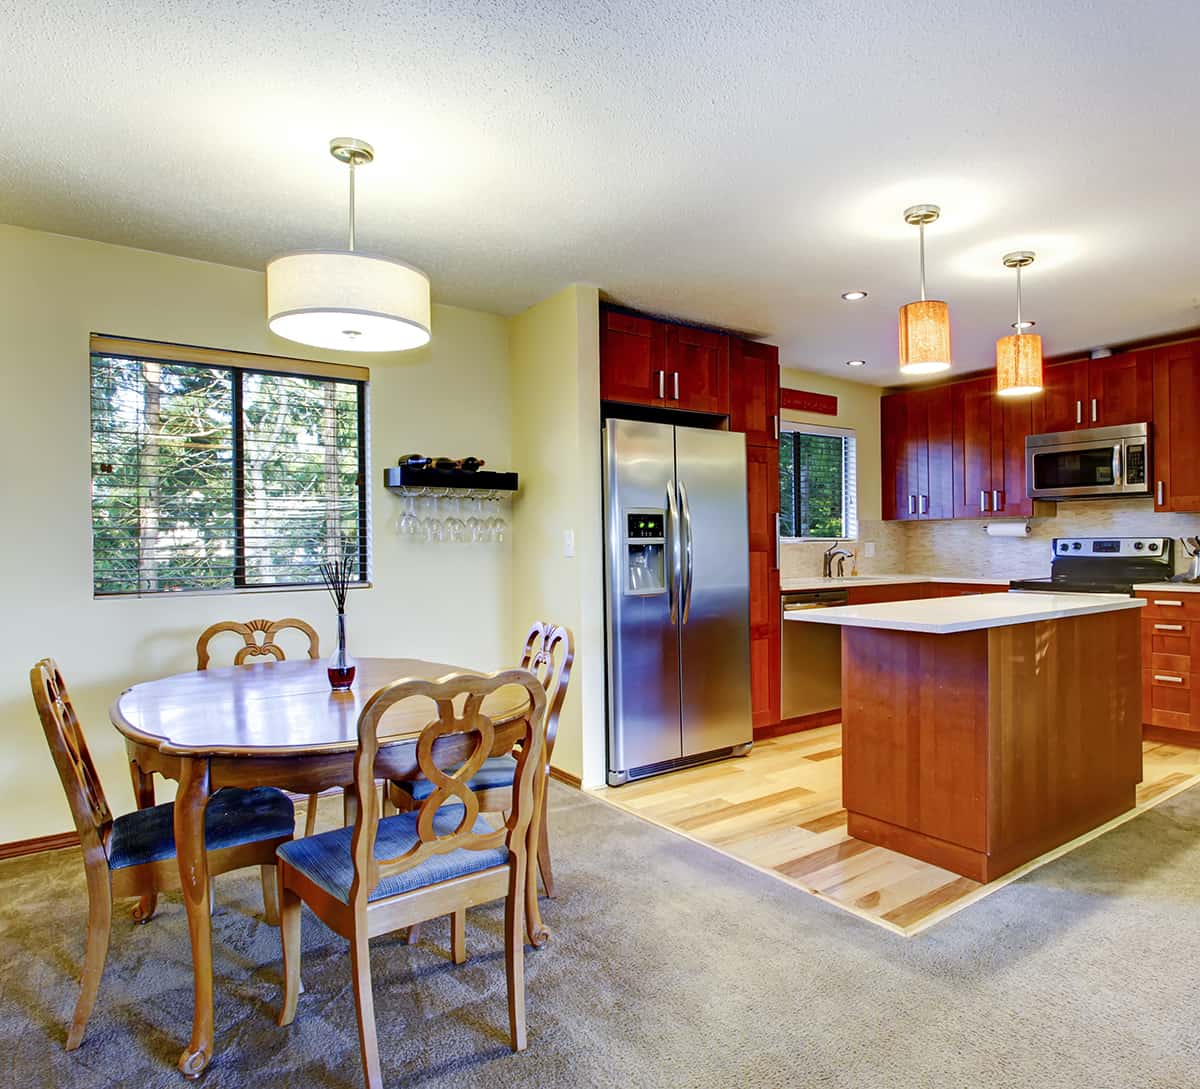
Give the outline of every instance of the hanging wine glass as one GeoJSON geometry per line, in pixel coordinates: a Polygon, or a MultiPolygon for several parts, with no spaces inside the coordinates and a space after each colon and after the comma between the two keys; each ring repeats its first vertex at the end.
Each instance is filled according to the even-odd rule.
{"type": "Polygon", "coordinates": [[[450,510],[446,519],[446,528],[448,540],[453,543],[466,543],[469,539],[466,525],[460,516],[462,512],[462,499],[457,497],[449,501],[450,510]]]}
{"type": "Polygon", "coordinates": [[[416,499],[410,495],[406,497],[406,509],[399,520],[397,528],[402,535],[413,537],[419,536],[422,531],[420,519],[416,516],[416,499]]]}
{"type": "Polygon", "coordinates": [[[481,511],[481,501],[477,495],[467,503],[468,515],[465,522],[469,540],[474,543],[482,540],[483,524],[480,519],[479,515],[481,511]]]}

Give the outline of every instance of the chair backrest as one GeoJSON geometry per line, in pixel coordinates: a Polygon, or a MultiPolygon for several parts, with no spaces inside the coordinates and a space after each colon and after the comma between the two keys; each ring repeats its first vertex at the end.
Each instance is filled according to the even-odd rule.
{"type": "Polygon", "coordinates": [[[306,622],[297,618],[286,618],[276,621],[257,619],[242,623],[234,621],[224,621],[212,625],[201,634],[196,644],[197,660],[197,670],[206,670],[210,661],[209,644],[215,635],[225,632],[232,632],[241,635],[244,644],[235,654],[233,664],[240,667],[250,657],[269,657],[282,662],[287,658],[284,650],[274,642],[274,637],[283,630],[295,629],[307,636],[309,644],[308,657],[313,660],[319,657],[319,637],[316,631],[306,622]],[[262,641],[258,642],[257,633],[262,633],[262,641]]]}
{"type": "Polygon", "coordinates": [[[556,737],[560,713],[566,696],[574,657],[573,634],[569,628],[546,621],[536,621],[528,633],[521,662],[521,668],[530,670],[539,680],[548,694],[545,762],[551,758],[556,737]]]}
{"type": "Polygon", "coordinates": [[[66,684],[55,661],[45,657],[30,670],[30,678],[35,704],[87,858],[94,848],[104,850],[111,829],[113,818],[79,721],[70,699],[66,684]]]}
{"type": "Polygon", "coordinates": [[[352,907],[365,909],[368,895],[382,878],[411,868],[431,857],[458,849],[482,850],[506,846],[511,854],[525,855],[525,837],[533,812],[535,779],[544,762],[547,697],[540,680],[527,670],[513,669],[488,675],[450,674],[435,681],[401,680],[381,688],[368,700],[359,716],[355,777],[359,805],[352,840],[355,873],[349,894],[352,907]],[[419,771],[435,788],[416,810],[417,843],[403,855],[389,859],[376,859],[375,844],[379,818],[379,792],[375,789],[379,722],[391,706],[413,697],[426,699],[436,707],[436,715],[422,730],[415,749],[419,771]],[[495,725],[481,709],[486,697],[506,686],[521,686],[530,697],[512,791],[512,806],[502,826],[490,834],[477,834],[473,829],[480,812],[478,801],[468,784],[495,747],[495,725]],[[461,817],[450,831],[440,831],[433,823],[440,807],[449,801],[448,814],[455,814],[454,803],[461,803],[461,817]],[[446,763],[441,766],[434,757],[445,755],[446,763]],[[462,711],[456,711],[455,702],[462,697],[462,711]],[[464,746],[471,745],[464,762],[464,746]],[[460,744],[445,744],[443,738],[460,744]]]}

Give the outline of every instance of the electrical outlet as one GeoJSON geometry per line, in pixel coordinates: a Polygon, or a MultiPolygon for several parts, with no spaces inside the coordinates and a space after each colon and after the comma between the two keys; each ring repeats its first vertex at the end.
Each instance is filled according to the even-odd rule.
{"type": "Polygon", "coordinates": [[[563,531],[563,552],[564,558],[574,558],[575,554],[575,535],[573,530],[568,529],[563,531]]]}
{"type": "Polygon", "coordinates": [[[864,544],[864,556],[867,558],[873,558],[875,555],[875,542],[871,541],[866,541],[864,544]]]}

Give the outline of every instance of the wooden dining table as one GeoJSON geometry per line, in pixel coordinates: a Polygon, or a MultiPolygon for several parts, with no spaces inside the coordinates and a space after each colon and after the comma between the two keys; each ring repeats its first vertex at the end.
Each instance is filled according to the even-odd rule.
{"type": "MultiPolygon", "coordinates": [[[[154,805],[154,774],[178,781],[174,815],[176,851],[191,943],[194,974],[193,1034],[178,1063],[183,1074],[194,1079],[206,1069],[214,1055],[213,976],[209,878],[205,846],[205,810],[212,793],[224,787],[272,786],[304,795],[339,787],[344,791],[344,822],[353,823],[358,804],[353,785],[359,711],[377,689],[402,678],[434,679],[452,672],[478,672],[449,664],[402,658],[360,658],[351,690],[332,692],[323,661],[306,659],[191,672],[135,685],[123,692],[111,707],[110,720],[125,738],[138,807],[154,805]]],[[[407,701],[390,710],[380,726],[381,747],[375,770],[388,778],[401,780],[419,777],[415,752],[418,733],[433,716],[430,706],[407,701]]],[[[513,686],[493,692],[481,709],[495,724],[494,756],[507,752],[524,734],[530,704],[525,691],[513,686]]],[[[537,868],[530,865],[526,898],[528,939],[537,947],[549,940],[537,904],[537,868]]],[[[463,760],[473,743],[461,735],[442,739],[435,752],[441,767],[463,760]]],[[[536,853],[545,776],[540,776],[529,837],[531,856],[536,853]]]]}

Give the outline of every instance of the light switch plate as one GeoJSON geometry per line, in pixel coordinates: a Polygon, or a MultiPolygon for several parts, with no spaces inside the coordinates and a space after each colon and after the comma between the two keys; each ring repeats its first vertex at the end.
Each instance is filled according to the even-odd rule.
{"type": "Polygon", "coordinates": [[[575,535],[573,530],[568,529],[563,531],[563,552],[564,558],[573,558],[575,555],[575,535]]]}
{"type": "Polygon", "coordinates": [[[864,556],[867,558],[871,558],[875,556],[875,542],[871,541],[866,541],[864,544],[864,556]]]}

